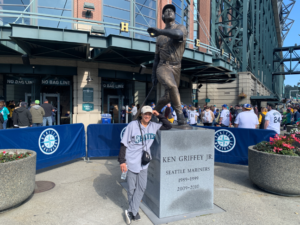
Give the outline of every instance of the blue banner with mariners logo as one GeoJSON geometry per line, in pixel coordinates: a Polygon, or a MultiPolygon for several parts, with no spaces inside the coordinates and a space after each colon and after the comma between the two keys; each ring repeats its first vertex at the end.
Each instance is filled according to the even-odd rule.
{"type": "Polygon", "coordinates": [[[128,124],[92,124],[88,126],[87,131],[87,156],[90,157],[99,157],[116,156],[119,154],[121,137],[125,130],[126,125],[128,124]]]}
{"type": "Polygon", "coordinates": [[[26,149],[35,151],[37,154],[37,169],[40,169],[55,165],[86,156],[85,145],[85,132],[83,124],[71,124],[69,125],[64,125],[43,127],[39,127],[18,129],[14,129],[0,130],[0,149],[12,149],[11,151],[19,149],[26,149]]]}
{"type": "MultiPolygon", "coordinates": [[[[237,128],[215,127],[203,127],[201,128],[214,129],[215,131],[215,162],[218,162],[234,164],[248,165],[248,146],[256,145],[258,143],[262,141],[269,141],[269,138],[275,136],[277,132],[270,130],[251,129],[237,128]]],[[[200,125],[196,127],[201,127],[200,125]]]]}

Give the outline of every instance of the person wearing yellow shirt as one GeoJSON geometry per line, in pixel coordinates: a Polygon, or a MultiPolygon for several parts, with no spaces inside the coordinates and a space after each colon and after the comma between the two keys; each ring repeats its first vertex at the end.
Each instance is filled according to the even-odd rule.
{"type": "Polygon", "coordinates": [[[267,108],[263,107],[262,106],[261,111],[259,114],[259,129],[264,129],[265,117],[268,111],[267,108]]]}

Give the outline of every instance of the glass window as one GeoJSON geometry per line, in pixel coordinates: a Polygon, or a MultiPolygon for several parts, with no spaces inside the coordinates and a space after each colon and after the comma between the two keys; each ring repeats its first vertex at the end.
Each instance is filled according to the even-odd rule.
{"type": "MultiPolygon", "coordinates": [[[[130,24],[130,2],[126,0],[104,0],[103,3],[103,21],[116,24],[120,24],[122,22],[126,22],[130,24]]],[[[119,27],[115,27],[118,29],[109,28],[105,28],[105,33],[107,36],[111,34],[124,36],[129,37],[129,33],[124,32],[120,33],[119,27]]]]}
{"type": "Polygon", "coordinates": [[[183,13],[184,19],[183,23],[186,27],[187,31],[187,35],[189,35],[189,23],[190,9],[189,2],[186,1],[188,0],[184,0],[184,15],[183,13]]]}
{"type": "Polygon", "coordinates": [[[198,27],[199,29],[198,22],[198,8],[197,1],[194,1],[194,22],[193,27],[194,25],[193,30],[193,39],[198,39],[199,35],[199,32],[198,27]]]}
{"type": "Polygon", "coordinates": [[[175,5],[176,11],[176,16],[175,21],[177,24],[181,24],[182,22],[182,1],[180,0],[173,0],[172,3],[173,4],[175,5]]]}
{"type": "MultiPolygon", "coordinates": [[[[145,30],[149,27],[156,27],[156,1],[152,0],[135,0],[135,17],[134,19],[135,27],[139,27],[145,29],[145,30]]],[[[146,40],[151,41],[155,41],[155,38],[151,38],[149,35],[145,34],[135,33],[135,38],[143,39],[146,40]]]]}
{"type": "MultiPolygon", "coordinates": [[[[72,12],[73,4],[73,0],[35,0],[26,11],[29,12],[37,12],[43,14],[48,14],[52,15],[69,17],[73,17],[72,12]]],[[[63,28],[72,29],[72,23],[68,23],[59,21],[55,21],[44,18],[43,20],[41,16],[39,19],[34,19],[24,18],[24,20],[20,19],[16,20],[19,15],[16,14],[16,17],[11,17],[7,18],[7,17],[0,18],[0,25],[5,25],[9,23],[12,23],[16,21],[16,23],[23,23],[30,25],[30,24],[58,28],[63,28]]],[[[3,4],[0,0],[0,9],[9,10],[20,11],[24,11],[29,4],[30,4],[31,0],[3,0],[3,4]]]]}
{"type": "MultiPolygon", "coordinates": [[[[68,17],[73,17],[72,12],[73,5],[73,1],[71,0],[35,0],[37,1],[38,13],[45,14],[68,17]]],[[[46,19],[38,19],[38,24],[39,26],[43,26],[57,28],[72,29],[72,23],[58,21],[54,21],[46,19]]]]}
{"type": "MultiPolygon", "coordinates": [[[[125,9],[130,10],[130,1],[126,0],[104,0],[103,3],[103,5],[114,6],[116,7],[125,9]]],[[[104,9],[104,14],[106,13],[104,9]]]]}
{"type": "MultiPolygon", "coordinates": [[[[2,0],[4,1],[0,1],[0,9],[5,10],[20,11],[24,11],[27,6],[28,6],[29,2],[29,0],[2,0]]],[[[1,17],[0,15],[0,26],[2,26],[15,22],[19,15],[15,14],[14,15],[16,16],[10,17],[1,17]]],[[[30,19],[28,18],[24,18],[24,20],[20,19],[16,22],[18,23],[22,23],[23,22],[26,24],[30,24],[30,19]]],[[[30,7],[27,11],[28,12],[30,11],[30,7]]]]}

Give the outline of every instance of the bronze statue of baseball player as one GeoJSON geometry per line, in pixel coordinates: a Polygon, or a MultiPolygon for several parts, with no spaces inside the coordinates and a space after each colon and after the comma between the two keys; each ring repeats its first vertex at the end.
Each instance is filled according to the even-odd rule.
{"type": "Polygon", "coordinates": [[[167,103],[171,103],[177,115],[178,125],[186,125],[187,123],[182,111],[181,104],[180,96],[178,88],[180,83],[181,62],[185,48],[187,36],[187,31],[185,26],[175,23],[176,10],[175,6],[171,4],[164,5],[162,12],[162,18],[165,24],[166,24],[165,29],[160,29],[152,27],[147,30],[151,37],[157,37],[155,56],[152,73],[152,82],[154,86],[156,85],[158,80],[165,88],[165,92],[164,96],[160,98],[155,108],[159,112],[167,103]]]}

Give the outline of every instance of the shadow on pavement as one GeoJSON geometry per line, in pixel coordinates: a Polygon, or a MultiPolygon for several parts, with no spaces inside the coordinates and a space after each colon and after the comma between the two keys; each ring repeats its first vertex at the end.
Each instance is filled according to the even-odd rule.
{"type": "Polygon", "coordinates": [[[127,197],[125,197],[122,191],[123,189],[119,182],[121,182],[121,178],[120,180],[121,175],[120,168],[114,164],[111,164],[109,160],[107,160],[104,165],[106,166],[108,173],[100,173],[98,177],[95,178],[93,182],[93,186],[97,194],[104,199],[108,199],[112,201],[116,206],[121,208],[123,210],[127,209],[128,206],[127,201],[127,197]]]}

